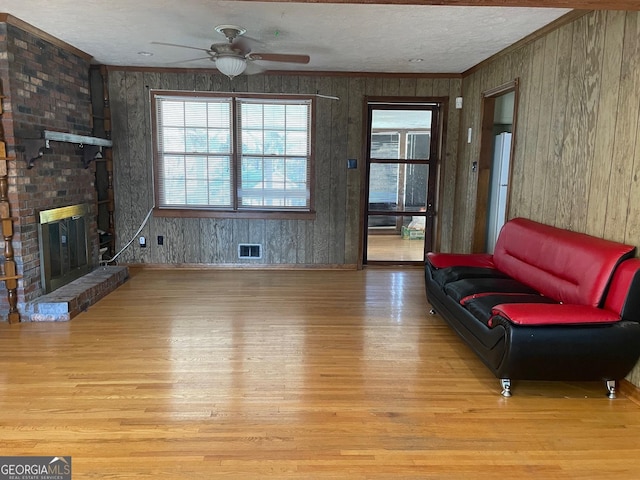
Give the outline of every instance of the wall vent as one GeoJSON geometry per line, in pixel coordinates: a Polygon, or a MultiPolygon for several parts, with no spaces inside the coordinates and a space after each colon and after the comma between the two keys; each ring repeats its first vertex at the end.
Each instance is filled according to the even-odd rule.
{"type": "Polygon", "coordinates": [[[258,244],[238,244],[238,257],[241,259],[262,259],[262,245],[258,244]]]}

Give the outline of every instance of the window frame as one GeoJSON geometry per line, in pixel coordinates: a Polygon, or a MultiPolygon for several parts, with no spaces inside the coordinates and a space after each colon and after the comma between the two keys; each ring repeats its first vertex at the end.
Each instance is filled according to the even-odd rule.
{"type": "Polygon", "coordinates": [[[167,217],[273,219],[315,219],[315,126],[316,98],[311,95],[287,94],[265,94],[234,92],[213,92],[162,90],[151,90],[150,95],[152,136],[151,145],[153,158],[154,216],[167,217]],[[161,206],[160,197],[160,188],[161,156],[159,148],[158,98],[173,97],[187,101],[191,98],[220,98],[231,99],[232,116],[231,131],[231,192],[232,198],[231,207],[205,207],[189,208],[185,206],[161,206]],[[239,141],[241,124],[238,111],[241,99],[264,100],[268,101],[289,100],[308,101],[310,106],[308,173],[308,184],[309,204],[308,208],[251,208],[238,206],[240,170],[242,157],[239,141]]]}

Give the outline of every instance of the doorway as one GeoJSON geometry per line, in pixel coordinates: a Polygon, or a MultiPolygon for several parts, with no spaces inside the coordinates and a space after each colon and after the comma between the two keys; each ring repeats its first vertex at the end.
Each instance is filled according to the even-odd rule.
{"type": "Polygon", "coordinates": [[[477,253],[493,253],[499,231],[507,219],[510,194],[511,162],[515,146],[515,132],[518,98],[518,79],[499,87],[483,92],[482,107],[480,150],[478,165],[478,182],[476,200],[476,212],[472,252],[477,253]]]}
{"type": "Polygon", "coordinates": [[[424,262],[425,252],[432,248],[433,238],[433,221],[438,159],[440,103],[406,101],[379,101],[367,100],[367,126],[365,198],[363,263],[419,264],[424,262]]]}

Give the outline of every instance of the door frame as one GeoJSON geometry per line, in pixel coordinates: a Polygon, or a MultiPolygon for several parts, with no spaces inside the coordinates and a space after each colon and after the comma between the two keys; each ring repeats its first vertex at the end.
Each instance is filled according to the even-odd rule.
{"type": "MultiPolygon", "coordinates": [[[[449,97],[420,97],[364,96],[363,101],[362,155],[363,163],[360,180],[360,232],[357,269],[364,268],[364,257],[367,250],[368,220],[368,193],[369,163],[368,159],[369,147],[370,105],[374,103],[394,104],[400,109],[402,105],[423,104],[432,104],[437,107],[433,110],[434,120],[434,128],[431,133],[431,155],[434,159],[432,166],[435,172],[428,180],[428,195],[432,194],[432,202],[427,201],[426,222],[425,232],[431,232],[431,236],[427,239],[425,234],[425,254],[437,241],[436,231],[437,226],[436,215],[440,192],[440,173],[443,156],[449,97]]],[[[400,264],[413,265],[423,265],[425,261],[417,262],[383,261],[373,261],[366,264],[385,265],[396,265],[400,264]]]]}
{"type": "MultiPolygon", "coordinates": [[[[519,95],[519,77],[511,81],[494,88],[482,92],[480,146],[477,168],[477,183],[475,207],[475,217],[471,252],[476,253],[486,253],[486,237],[488,217],[488,209],[490,190],[490,183],[492,171],[494,143],[493,132],[496,98],[514,91],[514,105],[511,150],[511,157],[513,161],[517,139],[516,132],[517,126],[519,95]]],[[[508,215],[511,189],[512,163],[510,161],[509,174],[509,180],[507,190],[507,203],[506,210],[508,215]]]]}

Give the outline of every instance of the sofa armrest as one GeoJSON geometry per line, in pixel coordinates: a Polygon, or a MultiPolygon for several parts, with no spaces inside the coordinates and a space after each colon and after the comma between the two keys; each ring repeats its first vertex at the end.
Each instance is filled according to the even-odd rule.
{"type": "Polygon", "coordinates": [[[495,268],[493,261],[493,255],[489,254],[466,254],[436,253],[430,252],[426,254],[428,262],[434,267],[439,269],[442,268],[459,266],[472,267],[495,268]]]}
{"type": "Polygon", "coordinates": [[[606,324],[618,322],[622,318],[617,314],[609,310],[583,305],[561,304],[532,304],[523,303],[519,304],[503,304],[495,306],[492,310],[492,317],[489,321],[489,326],[496,326],[497,316],[514,324],[531,326],[542,325],[569,325],[592,324],[606,324]]]}

